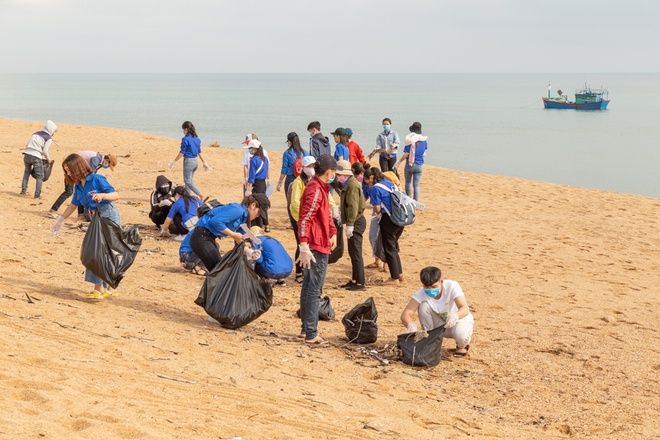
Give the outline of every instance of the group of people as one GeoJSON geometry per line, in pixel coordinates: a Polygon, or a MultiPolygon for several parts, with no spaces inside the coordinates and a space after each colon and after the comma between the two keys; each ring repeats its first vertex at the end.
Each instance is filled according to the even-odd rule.
{"type": "MultiPolygon", "coordinates": [[[[301,284],[300,304],[301,328],[300,336],[307,344],[327,344],[318,331],[318,308],[332,251],[337,245],[337,228],[344,228],[352,267],[351,278],[341,287],[353,291],[366,291],[365,267],[362,255],[362,244],[367,224],[364,212],[371,204],[369,239],[375,261],[366,268],[387,268],[390,277],[381,285],[399,285],[403,280],[403,269],[399,252],[399,241],[404,229],[390,219],[392,193],[401,187],[397,168],[405,162],[405,192],[418,201],[422,167],[427,150],[427,138],[422,135],[420,122],[413,123],[405,140],[403,154],[398,158],[399,136],[392,128],[390,118],[383,118],[383,132],[378,134],[375,149],[365,158],[362,149],[352,138],[351,128],[338,128],[331,133],[336,144],[333,154],[329,139],[322,134],[320,122],[314,121],[308,125],[309,149],[304,149],[297,134],[293,132],[286,136],[287,149],[283,153],[281,170],[276,189],[286,194],[288,215],[297,245],[295,256],[295,281],[301,284]],[[369,165],[368,159],[377,154],[381,168],[369,165]],[[338,194],[339,203],[334,199],[333,194],[338,194]]],[[[181,126],[184,133],[179,153],[169,165],[171,170],[182,157],[184,186],[176,186],[165,176],[158,176],[155,190],[152,194],[150,218],[160,229],[161,237],[176,233],[175,239],[180,242],[180,261],[186,269],[201,275],[213,270],[222,257],[216,238],[230,237],[235,243],[242,243],[246,233],[240,226],[257,227],[254,232],[269,232],[268,211],[271,205],[269,197],[270,178],[269,157],[257,135],[248,134],[244,142],[246,152],[242,161],[244,197],[240,202],[215,205],[198,217],[198,209],[206,197],[194,182],[199,157],[206,172],[212,169],[202,156],[200,140],[192,123],[188,120],[181,126]]],[[[57,218],[52,234],[57,235],[63,223],[78,208],[92,215],[97,213],[120,225],[120,217],[115,202],[120,196],[99,170],[109,167],[112,171],[117,164],[115,156],[86,151],[67,156],[62,164],[65,180],[65,191],[47,214],[57,218]],[[57,209],[72,192],[73,200],[61,215],[57,217],[57,209]]],[[[443,325],[448,329],[444,334],[457,340],[456,356],[464,356],[469,348],[473,319],[461,288],[455,281],[442,280],[440,269],[431,267],[421,270],[420,278],[423,288],[415,293],[400,318],[408,331],[417,331],[413,318],[416,312],[425,331],[443,325]]],[[[279,242],[263,234],[258,234],[264,244],[258,249],[250,247],[248,258],[261,265],[259,276],[281,282],[293,271],[293,262],[279,242]]],[[[57,126],[49,120],[44,130],[33,135],[26,149],[26,155],[40,154],[39,159],[49,160],[48,147],[57,126]]],[[[117,293],[103,281],[88,270],[84,279],[95,286],[86,296],[92,299],[110,297],[117,293]]],[[[25,157],[25,167],[39,167],[38,161],[25,157]]],[[[27,180],[24,175],[22,194],[27,191],[27,180]]],[[[42,188],[37,176],[37,192],[42,188]]]]}

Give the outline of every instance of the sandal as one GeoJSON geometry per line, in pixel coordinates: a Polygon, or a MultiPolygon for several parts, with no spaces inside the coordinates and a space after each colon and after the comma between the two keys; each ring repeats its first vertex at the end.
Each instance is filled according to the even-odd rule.
{"type": "Polygon", "coordinates": [[[202,268],[196,268],[198,267],[191,269],[191,273],[202,276],[204,276],[208,273],[202,268]]]}
{"type": "Polygon", "coordinates": [[[297,274],[295,277],[295,282],[300,283],[298,284],[302,284],[303,280],[303,275],[301,274],[297,274]]]}
{"type": "Polygon", "coordinates": [[[455,352],[453,353],[453,357],[458,358],[465,358],[468,353],[470,347],[469,343],[465,348],[466,351],[464,352],[455,352]]]}
{"type": "Polygon", "coordinates": [[[269,226],[265,226],[264,228],[264,232],[267,233],[271,232],[270,231],[270,227],[269,226]]]}
{"type": "Polygon", "coordinates": [[[376,262],[370,264],[366,266],[365,267],[365,268],[372,269],[376,269],[380,267],[376,262]]]}
{"type": "Polygon", "coordinates": [[[311,345],[326,345],[330,343],[318,335],[317,337],[311,340],[309,340],[305,339],[304,343],[311,345]]]}

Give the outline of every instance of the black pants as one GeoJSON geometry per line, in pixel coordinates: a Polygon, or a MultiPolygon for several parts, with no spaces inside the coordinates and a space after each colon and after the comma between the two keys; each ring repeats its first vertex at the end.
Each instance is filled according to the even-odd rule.
{"type": "MultiPolygon", "coordinates": [[[[255,179],[252,189],[252,193],[260,193],[265,194],[267,188],[265,179],[255,179]]],[[[255,223],[260,227],[269,226],[267,211],[265,214],[265,220],[261,216],[257,218],[255,223]]]]}
{"type": "Polygon", "coordinates": [[[169,213],[170,207],[153,206],[149,214],[149,218],[153,221],[156,226],[160,227],[165,221],[169,213]]]}
{"type": "Polygon", "coordinates": [[[383,156],[379,156],[379,163],[381,168],[381,172],[392,171],[398,176],[398,171],[394,168],[394,164],[396,163],[396,157],[390,157],[390,159],[387,159],[387,158],[383,156]]]}
{"type": "Polygon", "coordinates": [[[347,239],[348,247],[348,251],[352,266],[352,279],[358,284],[365,285],[365,275],[363,258],[362,253],[362,249],[363,235],[366,229],[366,219],[361,215],[355,222],[354,225],[353,236],[347,239]]]}
{"type": "Polygon", "coordinates": [[[221,256],[216,241],[216,236],[211,233],[208,229],[199,226],[194,229],[190,239],[190,246],[192,250],[203,263],[209,272],[218,264],[221,259],[221,256]]]}
{"type": "Polygon", "coordinates": [[[180,234],[181,235],[187,235],[188,231],[185,227],[182,222],[182,218],[181,214],[177,213],[172,220],[172,222],[174,225],[176,229],[176,233],[180,234]]]}
{"type": "Polygon", "coordinates": [[[394,224],[386,213],[383,212],[379,224],[381,237],[385,255],[385,259],[389,268],[391,279],[399,279],[402,273],[402,266],[399,254],[399,245],[398,241],[403,231],[404,227],[394,224]]]}
{"type": "MultiPolygon", "coordinates": [[[[65,188],[58,198],[54,203],[50,209],[52,211],[56,212],[67,199],[73,195],[74,189],[74,185],[68,185],[65,179],[64,184],[65,188]]],[[[79,215],[84,213],[84,207],[78,205],[78,213],[79,215]]]]}
{"type": "MultiPolygon", "coordinates": [[[[296,242],[296,248],[294,261],[298,260],[300,253],[299,245],[300,243],[298,232],[298,224],[289,213],[290,222],[293,229],[296,242]]],[[[295,263],[295,275],[303,275],[303,269],[300,263],[295,263]]]]}

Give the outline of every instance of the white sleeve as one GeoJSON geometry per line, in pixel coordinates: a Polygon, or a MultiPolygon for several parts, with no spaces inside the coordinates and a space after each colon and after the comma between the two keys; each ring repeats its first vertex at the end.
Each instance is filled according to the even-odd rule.
{"type": "Polygon", "coordinates": [[[43,146],[42,154],[45,158],[46,160],[50,161],[49,150],[50,146],[52,142],[52,139],[48,139],[45,143],[44,148],[43,146]]]}

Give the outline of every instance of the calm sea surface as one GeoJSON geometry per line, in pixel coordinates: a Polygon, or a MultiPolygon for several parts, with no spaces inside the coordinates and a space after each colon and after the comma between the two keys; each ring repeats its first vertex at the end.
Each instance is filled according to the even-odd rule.
{"type": "MultiPolygon", "coordinates": [[[[295,130],[305,141],[307,124],[313,120],[321,120],[323,133],[327,135],[337,127],[352,127],[355,140],[367,151],[371,151],[385,115],[393,120],[393,127],[403,139],[411,122],[420,121],[429,140],[427,163],[458,170],[513,176],[542,181],[660,197],[660,99],[660,74],[382,74],[243,74],[157,75],[151,74],[109,75],[45,74],[41,75],[0,75],[0,117],[23,120],[53,120],[58,123],[115,127],[180,138],[182,121],[189,120],[194,123],[204,145],[214,141],[226,147],[239,147],[246,133],[256,132],[268,150],[283,150],[287,133],[295,130]],[[544,110],[540,98],[545,95],[548,82],[573,98],[573,92],[587,81],[593,87],[608,87],[612,102],[606,111],[544,110]]],[[[169,160],[175,152],[165,151],[162,160],[169,160]]]]}

